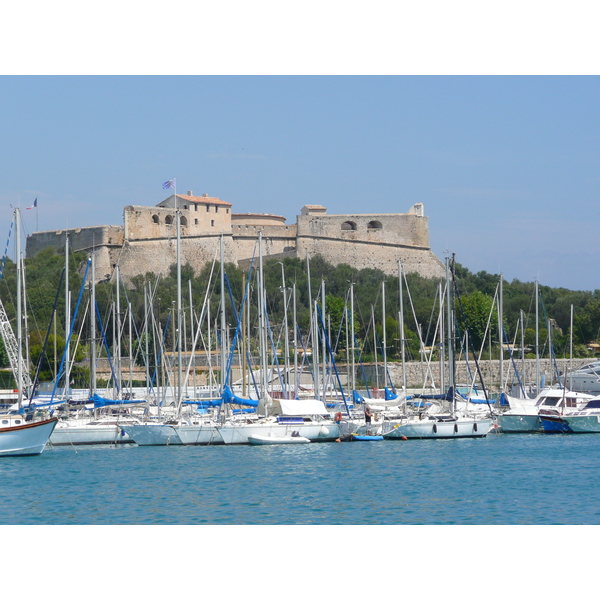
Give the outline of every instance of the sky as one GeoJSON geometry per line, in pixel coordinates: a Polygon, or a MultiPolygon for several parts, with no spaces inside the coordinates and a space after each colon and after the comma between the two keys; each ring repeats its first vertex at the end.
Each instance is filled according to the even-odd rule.
{"type": "MultiPolygon", "coordinates": [[[[487,31],[492,41],[486,48],[479,33],[463,41],[460,30],[454,29],[443,39],[462,41],[437,47],[421,61],[391,61],[385,50],[395,26],[375,16],[348,15],[349,31],[342,28],[340,48],[354,53],[341,60],[332,42],[324,53],[320,35],[306,46],[306,67],[296,56],[294,29],[288,47],[278,38],[283,55],[296,59],[280,63],[264,60],[265,47],[260,34],[269,25],[256,27],[256,43],[232,51],[228,43],[236,32],[243,42],[249,34],[239,23],[219,40],[223,56],[206,67],[206,55],[216,56],[214,32],[209,27],[190,37],[196,45],[186,45],[186,36],[162,34],[161,44],[149,45],[147,37],[140,37],[139,47],[151,55],[150,60],[135,52],[95,61],[74,62],[73,40],[81,42],[81,32],[71,30],[70,60],[60,62],[62,46],[54,44],[0,74],[0,244],[6,239],[14,205],[26,209],[37,198],[38,208],[22,212],[26,232],[98,225],[121,225],[124,205],[155,205],[166,197],[162,182],[176,177],[178,193],[208,194],[232,203],[234,212],[261,212],[283,215],[291,225],[304,204],[323,204],[329,214],[402,213],[421,202],[429,221],[430,247],[441,260],[450,253],[469,270],[501,274],[507,280],[538,281],[544,285],[580,290],[600,289],[597,237],[600,183],[600,79],[582,53],[566,54],[565,45],[580,51],[583,36],[541,38],[547,61],[529,61],[531,54],[516,52],[504,67],[498,57],[508,46],[497,47],[507,32],[487,31]],[[170,71],[164,67],[171,47],[195,48],[196,65],[189,54],[170,71]],[[363,17],[361,47],[365,62],[353,62],[357,46],[347,42],[363,17]],[[383,28],[381,37],[368,26],[376,22],[383,28]]],[[[526,36],[516,27],[509,48],[520,48],[526,36]]],[[[441,32],[439,20],[450,16],[441,11],[432,22],[433,33],[441,32]]],[[[548,26],[548,14],[568,21],[564,14],[550,11],[540,19],[548,26]]],[[[424,47],[422,38],[412,36],[413,51],[424,47]]],[[[509,15],[496,14],[495,19],[509,23],[509,15]]],[[[152,34],[156,22],[145,18],[152,34]]],[[[309,18],[299,14],[300,27],[309,18]]]]}

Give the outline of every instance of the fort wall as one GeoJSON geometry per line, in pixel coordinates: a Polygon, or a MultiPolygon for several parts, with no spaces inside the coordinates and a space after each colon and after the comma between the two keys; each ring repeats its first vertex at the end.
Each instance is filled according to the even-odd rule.
{"type": "Polygon", "coordinates": [[[285,224],[285,218],[277,215],[250,213],[232,213],[231,204],[215,197],[195,196],[190,192],[186,195],[172,195],[155,206],[125,206],[123,213],[123,226],[101,226],[35,233],[27,237],[27,255],[32,256],[48,245],[63,253],[68,232],[72,250],[90,250],[95,247],[97,280],[111,276],[117,263],[125,280],[148,271],[165,274],[176,260],[176,209],[181,211],[180,239],[182,264],[189,263],[196,273],[214,259],[218,250],[220,237],[224,234],[225,260],[241,266],[248,264],[252,256],[258,256],[257,241],[261,231],[263,240],[262,253],[264,258],[300,257],[320,255],[332,265],[348,264],[358,269],[377,268],[389,275],[397,275],[400,260],[405,272],[416,272],[426,277],[444,277],[445,267],[430,249],[428,223],[421,204],[415,204],[407,213],[389,214],[359,214],[327,215],[325,207],[318,205],[304,205],[294,224],[285,224]]]}

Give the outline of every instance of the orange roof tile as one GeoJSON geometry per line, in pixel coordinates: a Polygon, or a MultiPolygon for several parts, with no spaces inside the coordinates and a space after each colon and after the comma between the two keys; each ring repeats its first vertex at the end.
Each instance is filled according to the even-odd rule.
{"type": "Polygon", "coordinates": [[[192,196],[177,194],[177,197],[187,202],[201,204],[221,205],[226,206],[232,206],[232,204],[215,197],[199,196],[192,196]]]}

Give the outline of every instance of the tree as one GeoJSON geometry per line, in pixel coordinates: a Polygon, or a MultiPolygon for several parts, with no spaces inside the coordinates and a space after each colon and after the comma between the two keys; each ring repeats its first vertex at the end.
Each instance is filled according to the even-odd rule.
{"type": "Polygon", "coordinates": [[[492,311],[493,298],[477,290],[466,296],[460,299],[460,304],[457,308],[457,322],[462,334],[467,330],[476,353],[478,352],[486,338],[486,330],[488,336],[497,336],[493,339],[498,339],[497,333],[498,329],[497,324],[497,310],[492,311]]]}

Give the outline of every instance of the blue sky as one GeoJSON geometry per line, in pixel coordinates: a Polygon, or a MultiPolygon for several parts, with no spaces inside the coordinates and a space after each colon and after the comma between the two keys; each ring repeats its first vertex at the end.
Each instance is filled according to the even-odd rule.
{"type": "Polygon", "coordinates": [[[574,289],[600,289],[597,230],[600,220],[600,78],[591,76],[354,76],[0,76],[0,235],[6,238],[14,204],[26,208],[38,197],[38,211],[23,211],[26,232],[48,229],[122,223],[122,208],[129,204],[152,205],[167,197],[160,183],[176,176],[178,192],[206,193],[231,202],[235,212],[264,212],[284,215],[291,224],[304,204],[324,204],[330,214],[406,212],[415,202],[422,202],[429,220],[431,248],[442,261],[447,250],[470,270],[500,273],[508,280],[515,278],[574,289]]]}

